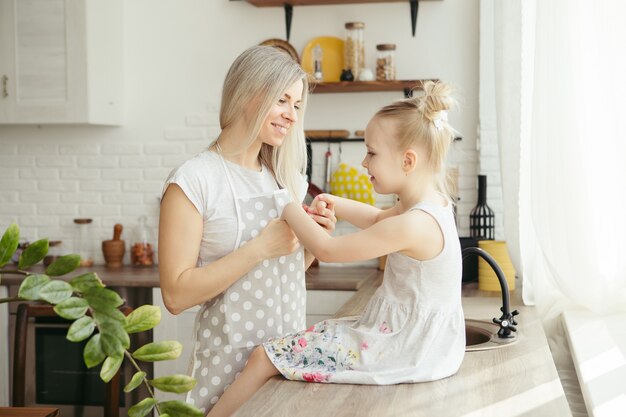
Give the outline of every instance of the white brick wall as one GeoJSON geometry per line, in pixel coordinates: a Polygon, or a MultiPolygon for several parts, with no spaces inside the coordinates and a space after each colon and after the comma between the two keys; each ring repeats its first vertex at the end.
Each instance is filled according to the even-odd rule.
{"type": "MultiPolygon", "coordinates": [[[[113,225],[119,222],[125,226],[123,237],[128,242],[139,215],[146,215],[156,241],[159,198],[163,181],[172,168],[204,149],[218,134],[219,95],[228,66],[240,51],[265,39],[282,36],[283,9],[279,8],[255,8],[245,2],[197,2],[182,8],[174,2],[155,9],[149,0],[125,2],[125,74],[125,125],[120,127],[84,126],[0,126],[0,231],[13,220],[21,224],[22,234],[31,241],[41,237],[64,240],[66,250],[70,251],[74,228],[72,218],[93,217],[92,231],[96,263],[101,263],[100,240],[111,239],[113,225]],[[160,20],[178,22],[171,30],[152,23],[160,20]],[[154,19],[144,19],[148,10],[154,19]]],[[[312,37],[320,35],[343,36],[343,23],[352,20],[367,21],[366,39],[368,66],[375,61],[375,43],[394,40],[398,45],[397,62],[399,78],[439,78],[453,84],[458,90],[462,107],[450,117],[452,124],[461,131],[464,141],[454,144],[448,165],[459,168],[460,198],[458,216],[461,236],[468,233],[468,213],[476,200],[475,182],[478,171],[478,155],[476,149],[476,126],[478,122],[478,0],[448,0],[444,2],[426,2],[421,7],[416,37],[411,37],[406,5],[397,3],[310,7],[306,9],[307,17],[292,28],[292,44],[300,52],[312,37]]],[[[402,97],[402,92],[312,95],[305,122],[306,129],[363,129],[374,111],[383,105],[402,97]]],[[[319,144],[314,147],[313,181],[321,186],[326,145],[319,144]]],[[[343,144],[343,157],[346,162],[360,167],[364,144],[343,144]]],[[[379,197],[377,205],[390,204],[392,199],[379,197]]],[[[334,163],[338,163],[338,145],[333,144],[334,163]]],[[[338,234],[351,231],[343,225],[339,225],[338,234]]]]}
{"type": "MultiPolygon", "coordinates": [[[[182,119],[191,125],[164,129],[162,141],[151,141],[144,143],[108,143],[104,141],[87,144],[74,144],[72,139],[56,138],[54,144],[44,142],[51,128],[42,127],[41,137],[28,137],[25,141],[34,143],[24,144],[22,136],[13,143],[3,135],[0,145],[0,227],[3,232],[10,222],[15,221],[21,226],[21,236],[30,241],[45,237],[63,241],[63,250],[68,253],[76,250],[72,245],[77,227],[72,220],[78,217],[88,217],[93,219],[90,229],[93,236],[92,251],[96,263],[104,263],[100,248],[100,241],[112,238],[113,224],[120,222],[125,228],[122,236],[129,248],[133,230],[140,216],[145,215],[156,245],[158,221],[158,203],[163,183],[171,169],[208,145],[203,130],[189,126],[206,125],[215,128],[217,113],[195,113],[182,119]],[[174,138],[175,143],[168,141],[174,138]]],[[[0,134],[9,129],[0,125],[0,134]]],[[[24,135],[19,128],[15,128],[18,136],[24,135]]],[[[206,108],[216,108],[207,103],[206,108]]],[[[128,252],[125,261],[129,262],[128,252]]]]}

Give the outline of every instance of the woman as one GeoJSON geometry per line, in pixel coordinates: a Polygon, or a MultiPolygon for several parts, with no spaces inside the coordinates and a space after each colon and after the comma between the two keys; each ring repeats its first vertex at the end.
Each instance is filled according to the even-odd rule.
{"type": "MultiPolygon", "coordinates": [[[[159,225],[159,267],[161,288],[165,305],[171,313],[177,314],[194,305],[202,304],[195,323],[196,342],[192,356],[192,376],[199,381],[186,400],[207,412],[242,369],[252,349],[269,337],[275,337],[305,328],[305,291],[304,272],[314,257],[304,250],[287,224],[279,219],[283,205],[292,200],[303,201],[307,186],[303,173],[306,167],[306,150],[301,119],[305,108],[308,89],[306,74],[289,56],[270,46],[258,46],[246,50],[233,63],[224,82],[220,115],[221,134],[210,148],[187,161],[171,173],[164,186],[159,225]]],[[[321,206],[311,216],[330,233],[337,222],[333,212],[321,206]]]]}

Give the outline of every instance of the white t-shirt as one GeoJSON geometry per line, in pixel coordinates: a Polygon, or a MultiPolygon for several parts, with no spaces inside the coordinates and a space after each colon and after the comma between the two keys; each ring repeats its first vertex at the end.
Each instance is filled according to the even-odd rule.
{"type": "MultiPolygon", "coordinates": [[[[237,234],[237,224],[234,197],[219,156],[214,152],[207,150],[190,159],[171,172],[164,184],[162,196],[171,182],[177,184],[202,216],[203,220],[203,233],[197,266],[203,266],[223,257],[233,251],[237,234]]],[[[269,170],[264,165],[260,172],[248,169],[224,159],[226,165],[230,173],[238,197],[242,197],[267,193],[275,191],[279,189],[275,179],[269,170]]],[[[306,179],[302,176],[301,202],[306,194],[307,184],[306,179]]]]}

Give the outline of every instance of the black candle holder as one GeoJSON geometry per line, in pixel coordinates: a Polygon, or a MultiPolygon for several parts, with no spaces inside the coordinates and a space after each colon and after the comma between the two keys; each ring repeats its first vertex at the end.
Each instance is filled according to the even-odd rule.
{"type": "Polygon", "coordinates": [[[478,201],[476,206],[470,211],[470,236],[474,238],[486,240],[493,240],[495,237],[494,211],[487,205],[487,198],[486,194],[487,190],[487,179],[486,175],[478,175],[478,201]]]}

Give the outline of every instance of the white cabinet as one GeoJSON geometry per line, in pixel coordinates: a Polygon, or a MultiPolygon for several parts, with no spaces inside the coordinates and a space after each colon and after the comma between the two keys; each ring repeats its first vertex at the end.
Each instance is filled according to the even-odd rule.
{"type": "MultiPolygon", "coordinates": [[[[193,350],[195,333],[194,328],[195,317],[201,306],[195,306],[177,315],[170,314],[165,307],[162,298],[161,290],[158,288],[153,288],[153,305],[160,307],[162,318],[160,324],[153,329],[153,339],[155,342],[171,340],[177,340],[182,344],[183,348],[182,354],[176,360],[160,361],[154,362],[154,376],[158,377],[176,374],[184,374],[189,375],[190,371],[189,367],[191,355],[193,350]]],[[[158,397],[160,400],[171,399],[184,399],[184,395],[178,395],[167,393],[159,392],[158,397]]]]}
{"type": "Polygon", "coordinates": [[[123,61],[123,5],[121,0],[0,0],[0,124],[88,124],[121,125],[123,117],[122,95],[123,61]]]}
{"type": "Polygon", "coordinates": [[[316,323],[333,317],[336,313],[357,291],[331,290],[307,290],[307,308],[306,317],[307,327],[308,327],[316,323]]]}

